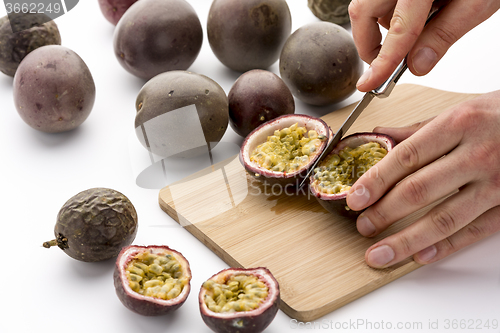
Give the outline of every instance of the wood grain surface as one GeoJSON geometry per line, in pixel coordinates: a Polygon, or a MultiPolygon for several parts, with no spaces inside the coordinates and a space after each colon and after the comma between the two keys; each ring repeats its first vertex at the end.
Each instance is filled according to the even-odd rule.
{"type": "MultiPolygon", "coordinates": [[[[292,318],[303,321],[312,321],[418,268],[418,264],[410,258],[393,267],[381,270],[369,268],[364,261],[364,255],[367,248],[383,238],[400,230],[416,220],[430,209],[431,205],[399,221],[375,238],[365,238],[357,232],[354,221],[328,213],[305,191],[297,193],[277,187],[264,186],[247,174],[236,156],[159,190],[159,203],[162,209],[232,267],[268,267],[279,282],[281,293],[281,309],[292,318]]],[[[348,132],[372,131],[375,126],[406,126],[436,115],[454,105],[477,95],[447,92],[410,84],[397,85],[389,98],[374,99],[348,132]]],[[[355,105],[354,104],[321,117],[336,131],[355,105]]]]}

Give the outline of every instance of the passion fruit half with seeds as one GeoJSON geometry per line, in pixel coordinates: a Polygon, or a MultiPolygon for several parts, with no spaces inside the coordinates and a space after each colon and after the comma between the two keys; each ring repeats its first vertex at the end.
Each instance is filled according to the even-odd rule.
{"type": "Polygon", "coordinates": [[[187,259],[180,253],[165,246],[138,246],[132,245],[122,249],[117,259],[114,274],[114,283],[117,295],[125,307],[139,314],[147,316],[153,316],[166,314],[179,308],[186,300],[190,292],[191,271],[187,259]]]}
{"type": "Polygon", "coordinates": [[[56,239],[43,243],[43,247],[57,246],[72,258],[82,261],[89,262],[103,261],[117,256],[123,247],[131,244],[137,234],[138,220],[135,208],[128,198],[116,190],[105,188],[93,188],[81,192],[69,199],[59,211],[54,231],[56,239]]]}
{"type": "Polygon", "coordinates": [[[203,283],[199,295],[199,303],[202,319],[213,331],[218,332],[258,333],[263,331],[273,321],[279,308],[280,300],[279,284],[267,268],[260,267],[247,269],[241,268],[232,268],[221,271],[203,283]]]}
{"type": "Polygon", "coordinates": [[[239,157],[241,162],[249,174],[270,184],[279,184],[285,186],[297,186],[307,173],[308,169],[321,154],[326,147],[328,142],[332,137],[330,128],[323,120],[306,115],[284,115],[263,124],[250,133],[245,139],[241,147],[239,157]]]}
{"type": "Polygon", "coordinates": [[[311,192],[323,207],[330,212],[353,218],[358,216],[361,212],[350,210],[346,201],[347,194],[357,179],[358,179],[391,151],[395,145],[395,141],[388,135],[376,133],[356,133],[346,137],[318,164],[310,178],[309,183],[309,187],[311,192]]]}

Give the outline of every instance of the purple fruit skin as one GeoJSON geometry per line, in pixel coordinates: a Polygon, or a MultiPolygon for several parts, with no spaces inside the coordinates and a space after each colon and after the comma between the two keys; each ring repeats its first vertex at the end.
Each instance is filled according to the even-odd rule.
{"type": "Polygon", "coordinates": [[[115,55],[119,62],[127,71],[136,76],[148,80],[163,72],[174,70],[187,70],[196,59],[201,49],[203,38],[203,31],[198,17],[192,6],[184,0],[142,0],[133,4],[122,17],[116,27],[113,39],[115,55]]]}
{"type": "Polygon", "coordinates": [[[233,85],[228,95],[230,124],[234,131],[241,136],[246,137],[249,133],[262,124],[279,116],[286,114],[293,114],[295,111],[295,106],[294,99],[290,91],[283,81],[274,73],[264,70],[255,69],[242,74],[233,85]]]}
{"type": "Polygon", "coordinates": [[[287,39],[280,56],[279,68],[281,77],[295,97],[308,104],[322,106],[342,101],[351,95],[356,91],[356,84],[363,71],[363,63],[359,56],[351,34],[340,26],[329,22],[315,22],[303,26],[298,29],[287,39]]]}
{"type": "Polygon", "coordinates": [[[74,51],[59,45],[42,46],[28,54],[19,66],[14,77],[13,88],[14,102],[20,116],[30,126],[38,130],[49,133],[54,133],[68,131],[77,127],[87,119],[94,105],[96,90],[93,78],[86,64],[74,51]]]}
{"type": "Polygon", "coordinates": [[[129,7],[138,0],[98,0],[100,8],[105,18],[111,23],[116,26],[120,19],[129,7]]]}
{"type": "Polygon", "coordinates": [[[214,0],[211,6],[207,23],[207,35],[211,48],[218,59],[226,66],[236,71],[243,72],[253,69],[266,69],[278,60],[283,45],[291,32],[291,15],[286,0],[214,0]]]}

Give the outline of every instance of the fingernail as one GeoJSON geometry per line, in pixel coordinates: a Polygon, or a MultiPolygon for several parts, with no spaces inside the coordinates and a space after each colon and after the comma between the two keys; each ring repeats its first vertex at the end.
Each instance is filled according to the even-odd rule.
{"type": "Polygon", "coordinates": [[[381,267],[385,265],[394,259],[395,255],[394,251],[393,250],[390,246],[386,245],[382,245],[371,250],[367,257],[367,261],[370,266],[381,267]]]}
{"type": "Polygon", "coordinates": [[[356,86],[358,87],[362,85],[370,78],[372,71],[371,67],[369,67],[362,75],[358,80],[356,86]]]}
{"type": "Polygon", "coordinates": [[[424,249],[417,253],[417,258],[418,256],[419,261],[424,262],[428,262],[434,258],[437,253],[437,249],[435,245],[432,245],[424,249]]]}
{"type": "Polygon", "coordinates": [[[430,71],[437,61],[437,55],[435,51],[428,47],[424,47],[419,50],[413,57],[413,64],[415,71],[419,74],[425,74],[430,71]]]}
{"type": "Polygon", "coordinates": [[[362,214],[358,217],[357,222],[357,228],[359,233],[364,236],[368,237],[376,233],[376,229],[372,222],[363,214],[362,214]]]}
{"type": "Polygon", "coordinates": [[[348,206],[353,210],[358,211],[362,209],[366,206],[370,199],[370,194],[368,190],[363,186],[358,186],[354,191],[351,187],[351,191],[348,195],[348,206]]]}

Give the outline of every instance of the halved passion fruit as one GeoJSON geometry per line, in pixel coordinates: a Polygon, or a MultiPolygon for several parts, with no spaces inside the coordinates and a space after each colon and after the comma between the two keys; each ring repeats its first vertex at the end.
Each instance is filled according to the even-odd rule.
{"type": "Polygon", "coordinates": [[[199,302],[201,315],[205,323],[215,332],[237,332],[241,333],[250,332],[255,333],[262,332],[273,320],[279,308],[280,297],[279,284],[268,269],[260,267],[248,269],[232,268],[221,271],[203,283],[199,295],[199,302]]]}
{"type": "Polygon", "coordinates": [[[320,155],[327,145],[332,136],[330,128],[323,120],[305,115],[283,115],[258,127],[245,138],[241,148],[239,157],[241,162],[249,174],[257,178],[262,179],[272,184],[277,184],[285,185],[290,184],[297,185],[305,177],[307,170],[320,155]]]}
{"type": "Polygon", "coordinates": [[[359,178],[385,156],[395,145],[394,140],[389,136],[377,133],[357,133],[345,137],[318,165],[310,178],[310,191],[318,200],[321,205],[330,212],[340,214],[349,217],[357,217],[362,211],[353,211],[348,208],[346,201],[347,193],[358,178],[359,178]]]}
{"type": "Polygon", "coordinates": [[[189,295],[191,275],[189,264],[184,256],[166,246],[135,246],[131,245],[122,249],[117,259],[114,274],[114,285],[119,299],[127,308],[139,314],[149,316],[162,315],[177,309],[183,304],[189,295]]]}

